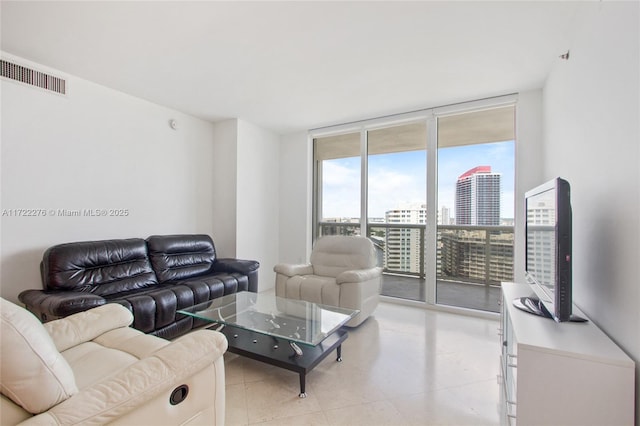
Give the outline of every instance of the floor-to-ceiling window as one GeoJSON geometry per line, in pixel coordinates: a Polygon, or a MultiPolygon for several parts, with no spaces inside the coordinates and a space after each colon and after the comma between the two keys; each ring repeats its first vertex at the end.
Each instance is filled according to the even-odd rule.
{"type": "Polygon", "coordinates": [[[424,253],[427,218],[426,209],[426,153],[427,134],[426,121],[422,120],[415,122],[371,130],[366,133],[367,151],[367,222],[368,234],[381,253],[385,284],[382,289],[382,295],[424,301],[425,257],[424,253]]]}
{"type": "Polygon", "coordinates": [[[348,133],[314,139],[315,189],[314,193],[315,201],[315,235],[361,235],[360,227],[361,215],[361,150],[360,133],[348,133]]]}
{"type": "Polygon", "coordinates": [[[314,237],[335,234],[368,236],[378,249],[380,266],[384,268],[382,296],[467,308],[496,311],[500,281],[512,280],[513,271],[513,196],[515,135],[513,98],[501,98],[498,102],[484,101],[453,107],[437,108],[321,130],[314,134],[314,237]]]}
{"type": "Polygon", "coordinates": [[[437,201],[439,214],[437,232],[436,303],[466,308],[497,312],[501,281],[513,280],[514,204],[514,190],[515,126],[514,107],[510,105],[501,107],[438,116],[437,159],[438,166],[437,201]]]}

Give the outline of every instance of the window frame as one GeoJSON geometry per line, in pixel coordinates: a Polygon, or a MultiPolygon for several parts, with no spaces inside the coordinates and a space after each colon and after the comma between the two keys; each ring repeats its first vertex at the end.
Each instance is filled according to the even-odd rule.
{"type": "MultiPolygon", "coordinates": [[[[517,94],[510,94],[501,96],[424,109],[420,110],[309,130],[308,135],[312,145],[313,153],[311,157],[313,174],[312,191],[312,244],[318,239],[322,205],[322,195],[317,183],[322,181],[322,172],[315,157],[315,139],[352,133],[360,133],[360,218],[359,223],[361,235],[368,236],[368,166],[367,137],[370,131],[424,121],[427,127],[426,156],[426,178],[427,186],[426,191],[425,262],[425,301],[412,301],[383,296],[383,299],[411,305],[425,305],[443,307],[436,304],[437,270],[436,266],[437,256],[437,230],[438,208],[437,204],[438,180],[438,119],[454,115],[500,107],[513,106],[517,112],[517,94]]],[[[445,307],[449,310],[466,310],[465,308],[445,307]]],[[[514,141],[517,150],[517,135],[514,135],[514,141]]]]}

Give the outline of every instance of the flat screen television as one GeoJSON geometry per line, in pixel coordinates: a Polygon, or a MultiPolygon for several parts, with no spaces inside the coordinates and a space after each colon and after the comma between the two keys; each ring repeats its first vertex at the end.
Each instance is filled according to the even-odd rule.
{"type": "Polygon", "coordinates": [[[526,228],[526,258],[525,275],[536,296],[517,299],[514,304],[519,308],[535,314],[551,318],[558,322],[569,321],[583,321],[582,318],[572,315],[572,212],[570,196],[570,184],[562,178],[556,178],[525,192],[526,228]]]}

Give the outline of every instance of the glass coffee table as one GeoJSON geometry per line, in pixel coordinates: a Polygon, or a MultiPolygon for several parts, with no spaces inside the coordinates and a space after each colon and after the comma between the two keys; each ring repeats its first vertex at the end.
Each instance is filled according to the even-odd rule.
{"type": "Polygon", "coordinates": [[[212,323],[220,326],[215,329],[221,332],[227,337],[230,352],[298,373],[300,380],[300,398],[306,397],[305,387],[306,375],[332,351],[336,348],[337,362],[341,361],[341,344],[348,337],[348,333],[342,326],[360,311],[277,297],[272,294],[262,294],[244,291],[219,298],[178,311],[179,314],[190,316],[203,324],[212,323]]]}

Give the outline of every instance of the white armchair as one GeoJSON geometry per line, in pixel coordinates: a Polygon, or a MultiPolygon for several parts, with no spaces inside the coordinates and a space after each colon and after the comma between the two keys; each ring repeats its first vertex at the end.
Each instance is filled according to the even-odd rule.
{"type": "Polygon", "coordinates": [[[42,325],[30,312],[1,298],[1,370],[0,425],[52,425],[103,424],[157,425],[196,424],[218,425],[224,423],[225,388],[223,355],[227,348],[227,339],[220,333],[209,330],[195,331],[171,342],[151,335],[147,335],[129,327],[133,320],[132,314],[120,304],[108,304],[42,325]]]}
{"type": "Polygon", "coordinates": [[[372,314],[378,304],[382,277],[382,268],[377,266],[376,250],[372,242],[365,237],[345,236],[326,236],[317,240],[310,257],[310,264],[279,264],[274,267],[276,274],[276,296],[280,297],[360,310],[360,313],[348,322],[347,326],[354,327],[360,324],[372,314]]]}

